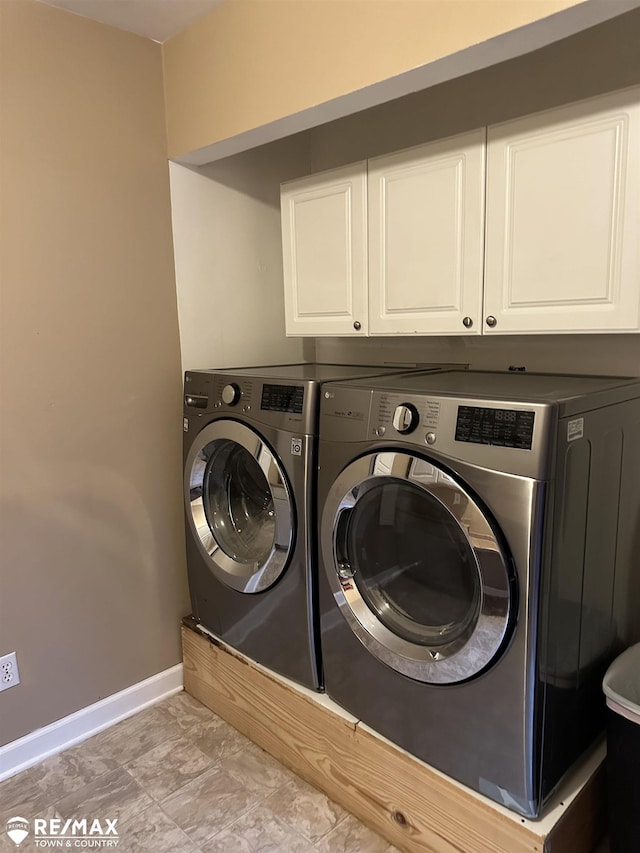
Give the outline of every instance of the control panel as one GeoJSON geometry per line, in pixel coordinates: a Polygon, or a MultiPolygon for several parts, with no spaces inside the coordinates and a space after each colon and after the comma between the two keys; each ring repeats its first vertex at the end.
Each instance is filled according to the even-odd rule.
{"type": "Polygon", "coordinates": [[[434,444],[443,427],[441,416],[442,400],[417,396],[408,399],[399,393],[383,393],[373,395],[371,414],[371,423],[370,434],[378,438],[398,439],[406,437],[419,444],[434,444]]]}
{"type": "Polygon", "coordinates": [[[455,440],[477,444],[498,446],[528,450],[532,449],[535,416],[535,412],[510,409],[493,408],[476,406],[458,405],[455,434],[455,440]]]}
{"type": "Polygon", "coordinates": [[[241,417],[245,416],[265,426],[269,425],[302,433],[309,433],[315,430],[314,395],[315,389],[313,383],[301,383],[264,381],[258,376],[210,371],[188,371],[185,376],[184,416],[200,418],[210,413],[218,416],[241,417]]]}
{"type": "Polygon", "coordinates": [[[262,387],[262,391],[260,408],[264,411],[269,411],[288,412],[296,414],[302,414],[304,401],[304,387],[300,386],[295,386],[265,383],[262,387]]]}
{"type": "Polygon", "coordinates": [[[435,444],[438,439],[453,442],[495,446],[530,451],[533,445],[535,418],[535,411],[528,409],[504,408],[492,406],[470,405],[446,398],[430,399],[419,397],[409,401],[395,394],[382,394],[373,400],[371,432],[375,437],[409,436],[415,433],[416,439],[429,445],[435,444]]]}
{"type": "Polygon", "coordinates": [[[242,394],[240,387],[235,383],[230,383],[224,387],[221,394],[222,402],[230,406],[234,406],[240,401],[242,394]]]}
{"type": "Polygon", "coordinates": [[[398,433],[403,434],[409,434],[415,430],[419,424],[420,418],[419,413],[415,405],[411,403],[403,403],[395,408],[392,420],[393,426],[398,433]]]}
{"type": "Polygon", "coordinates": [[[335,385],[324,389],[320,418],[320,442],[354,445],[354,453],[385,446],[390,450],[399,445],[434,459],[451,460],[511,474],[541,479],[547,477],[552,431],[557,411],[553,404],[528,401],[486,399],[438,394],[414,394],[407,390],[383,390],[335,385]]]}

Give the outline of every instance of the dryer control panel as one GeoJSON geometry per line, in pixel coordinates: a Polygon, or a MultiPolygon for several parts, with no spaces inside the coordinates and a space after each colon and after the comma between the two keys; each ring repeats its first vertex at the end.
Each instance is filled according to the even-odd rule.
{"type": "Polygon", "coordinates": [[[551,438],[551,424],[557,416],[554,407],[540,403],[475,400],[432,395],[419,395],[373,391],[371,405],[368,438],[382,438],[390,442],[403,441],[422,448],[429,454],[441,455],[502,471],[537,478],[544,478],[551,438]],[[410,412],[411,416],[400,417],[398,413],[410,412]]]}
{"type": "Polygon", "coordinates": [[[455,434],[455,441],[468,442],[485,445],[491,445],[528,450],[532,450],[535,416],[535,412],[519,410],[460,405],[458,409],[455,434]]]}
{"type": "Polygon", "coordinates": [[[401,444],[412,449],[422,449],[426,456],[463,461],[486,468],[538,479],[546,479],[554,425],[558,413],[554,406],[538,402],[492,401],[431,394],[416,394],[405,391],[369,390],[333,384],[325,387],[321,404],[320,434],[321,440],[350,443],[359,442],[377,447],[383,444],[393,448],[401,444]]]}

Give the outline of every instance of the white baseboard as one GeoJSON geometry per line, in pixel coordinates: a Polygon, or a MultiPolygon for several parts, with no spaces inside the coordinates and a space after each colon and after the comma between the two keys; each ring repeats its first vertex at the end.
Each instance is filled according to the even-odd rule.
{"type": "Polygon", "coordinates": [[[150,677],[96,703],[71,714],[0,748],[0,782],[45,759],[83,741],[105,729],[162,700],[183,690],[183,664],[178,665],[150,677]]]}

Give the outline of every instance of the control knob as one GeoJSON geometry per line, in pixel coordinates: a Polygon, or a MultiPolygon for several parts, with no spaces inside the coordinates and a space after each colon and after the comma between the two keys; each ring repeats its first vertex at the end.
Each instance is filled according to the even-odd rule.
{"type": "Polygon", "coordinates": [[[241,397],[241,388],[235,383],[230,383],[223,388],[221,397],[224,403],[230,406],[236,405],[241,397]]]}
{"type": "Polygon", "coordinates": [[[408,434],[415,430],[419,422],[419,414],[417,409],[413,404],[407,403],[403,403],[396,407],[392,421],[394,428],[401,434],[408,434]]]}

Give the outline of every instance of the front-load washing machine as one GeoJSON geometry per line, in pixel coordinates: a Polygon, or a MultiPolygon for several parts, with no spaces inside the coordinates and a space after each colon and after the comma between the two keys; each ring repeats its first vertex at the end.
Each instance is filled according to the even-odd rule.
{"type": "Polygon", "coordinates": [[[319,454],[320,618],[326,693],[366,724],[439,770],[522,814],[534,818],[564,773],[601,730],[604,706],[599,688],[605,668],[621,647],[640,638],[638,550],[640,546],[640,379],[451,371],[326,385],[321,406],[319,454]]]}
{"type": "Polygon", "coordinates": [[[317,624],[315,537],[315,481],[318,412],[320,388],[324,381],[393,373],[402,368],[306,364],[254,368],[188,371],[185,376],[184,417],[184,484],[188,578],[194,618],[201,626],[250,658],[302,684],[317,689],[322,685],[317,624]]]}

